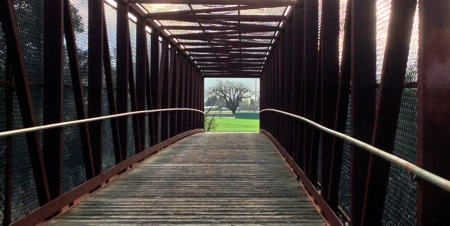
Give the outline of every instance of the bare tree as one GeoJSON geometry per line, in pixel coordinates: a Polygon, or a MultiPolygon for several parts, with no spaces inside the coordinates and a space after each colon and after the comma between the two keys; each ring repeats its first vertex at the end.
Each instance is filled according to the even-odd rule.
{"type": "Polygon", "coordinates": [[[208,90],[208,94],[211,95],[216,95],[224,99],[226,103],[227,108],[231,110],[234,115],[236,111],[239,106],[239,103],[245,98],[250,98],[253,94],[252,90],[246,86],[242,83],[238,83],[229,81],[223,82],[224,81],[219,81],[215,85],[208,90]]]}

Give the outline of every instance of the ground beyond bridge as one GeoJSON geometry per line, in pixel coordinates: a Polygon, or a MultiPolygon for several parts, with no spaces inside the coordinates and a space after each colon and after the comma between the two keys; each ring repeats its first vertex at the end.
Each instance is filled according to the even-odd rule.
{"type": "Polygon", "coordinates": [[[236,224],[306,225],[325,225],[323,220],[282,157],[268,139],[263,134],[239,133],[205,133],[191,136],[176,143],[144,161],[133,170],[127,173],[74,208],[50,223],[54,225],[149,224],[236,224]]]}

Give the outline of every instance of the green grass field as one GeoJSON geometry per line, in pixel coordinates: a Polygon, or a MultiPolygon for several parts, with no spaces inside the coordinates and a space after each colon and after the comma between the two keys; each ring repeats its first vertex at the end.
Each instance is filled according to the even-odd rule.
{"type": "Polygon", "coordinates": [[[224,118],[215,118],[216,123],[217,125],[216,130],[210,132],[259,132],[259,120],[244,119],[224,118]]]}

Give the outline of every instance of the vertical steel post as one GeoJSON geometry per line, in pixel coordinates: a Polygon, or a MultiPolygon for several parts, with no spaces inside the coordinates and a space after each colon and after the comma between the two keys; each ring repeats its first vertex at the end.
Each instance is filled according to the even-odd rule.
{"type": "MultiPolygon", "coordinates": [[[[168,108],[168,88],[169,90],[168,83],[169,83],[168,78],[169,50],[169,44],[167,38],[163,38],[162,43],[161,57],[160,64],[158,94],[158,108],[168,108]]],[[[167,112],[162,112],[158,114],[161,127],[160,130],[160,134],[161,141],[165,141],[168,137],[168,119],[167,112]]]]}
{"type": "MultiPolygon", "coordinates": [[[[370,143],[372,136],[375,115],[376,79],[376,1],[368,0],[354,0],[352,3],[352,16],[351,73],[352,123],[352,136],[355,138],[365,142],[370,143]]],[[[365,187],[367,176],[369,153],[358,147],[352,146],[351,163],[351,221],[353,225],[360,225],[362,212],[365,187]]]]}
{"type": "MultiPolygon", "coordinates": [[[[129,21],[128,17],[129,7],[128,3],[122,1],[118,1],[117,4],[117,55],[117,68],[116,89],[117,113],[123,113],[128,112],[128,95],[129,59],[128,61],[129,53],[129,21]]],[[[128,149],[128,117],[122,117],[118,119],[121,149],[121,153],[122,161],[127,159],[128,149]]]]}
{"type": "MultiPolygon", "coordinates": [[[[303,67],[304,75],[304,94],[303,98],[304,104],[304,118],[313,119],[314,109],[314,96],[315,78],[317,74],[317,67],[318,45],[317,47],[318,39],[318,2],[315,0],[305,0],[304,5],[305,14],[304,21],[304,54],[303,61],[304,69],[303,67]]],[[[307,176],[311,176],[310,171],[311,166],[312,132],[312,127],[309,125],[304,125],[304,142],[303,151],[304,171],[307,176]]]]}
{"type": "MultiPolygon", "coordinates": [[[[379,91],[377,108],[374,128],[372,140],[372,145],[388,152],[392,153],[396,136],[397,126],[408,59],[411,36],[413,27],[414,15],[417,5],[416,1],[406,0],[398,0],[392,2],[390,19],[381,81],[379,91]]],[[[378,225],[382,225],[383,212],[388,183],[390,168],[390,163],[372,154],[370,156],[367,180],[366,184],[364,209],[363,210],[362,225],[371,224],[378,225]]]]}
{"type": "MultiPolygon", "coordinates": [[[[158,103],[159,71],[159,33],[157,29],[153,28],[152,27],[151,44],[151,60],[150,71],[151,69],[150,78],[150,86],[151,98],[150,96],[151,102],[151,109],[158,109],[158,103]]],[[[151,140],[151,145],[155,145],[158,141],[159,126],[158,119],[158,113],[153,113],[155,114],[151,114],[149,120],[151,124],[151,128],[150,132],[152,133],[150,138],[151,140]]]]}
{"type": "MultiPolygon", "coordinates": [[[[321,124],[329,128],[333,128],[334,124],[338,89],[339,71],[339,1],[323,1],[322,9],[321,42],[321,75],[322,79],[321,90],[321,124]]],[[[331,159],[332,154],[333,136],[326,133],[322,132],[322,149],[321,170],[322,174],[321,183],[322,192],[321,193],[325,200],[329,200],[328,199],[331,159]]]]}
{"type": "MultiPolygon", "coordinates": [[[[354,0],[349,0],[347,4],[346,15],[344,29],[344,38],[342,58],[339,81],[339,85],[337,99],[336,112],[334,124],[334,130],[345,133],[346,125],[347,120],[350,90],[351,70],[351,25],[351,2],[354,0]]],[[[339,138],[333,137],[333,142],[331,158],[331,165],[329,173],[330,177],[329,182],[328,199],[328,203],[331,208],[337,211],[338,209],[338,202],[339,186],[342,164],[342,158],[344,145],[344,141],[339,138]]]]}
{"type": "MultiPolygon", "coordinates": [[[[89,11],[88,28],[88,84],[88,117],[97,117],[102,116],[103,76],[103,12],[103,1],[99,0],[90,0],[88,6],[89,11]]],[[[96,121],[88,124],[91,141],[92,154],[93,158],[94,174],[99,175],[102,169],[102,121],[96,121]]]]}
{"type": "MultiPolygon", "coordinates": [[[[49,124],[63,122],[63,104],[64,94],[63,87],[64,83],[63,62],[63,1],[53,0],[44,0],[44,45],[43,62],[44,76],[43,102],[44,106],[43,110],[43,124],[49,124]]],[[[50,185],[49,187],[51,200],[61,195],[62,189],[62,167],[63,137],[62,128],[55,128],[43,131],[43,148],[44,160],[47,171],[47,178],[50,185]]]]}
{"type": "MultiPolygon", "coordinates": [[[[293,92],[292,97],[293,113],[297,115],[303,115],[302,106],[301,108],[302,102],[301,93],[303,92],[302,87],[302,82],[303,60],[304,38],[304,2],[302,1],[295,4],[292,14],[293,18],[293,40],[294,38],[293,47],[293,75],[292,88],[293,92]]],[[[293,147],[293,158],[299,166],[299,167],[303,169],[303,128],[301,123],[297,120],[293,124],[294,129],[292,136],[295,137],[293,147]]]]}
{"type": "MultiPolygon", "coordinates": [[[[450,161],[450,155],[448,149],[450,145],[450,79],[449,75],[450,71],[450,1],[444,0],[439,0],[429,1],[419,0],[419,66],[418,89],[418,165],[421,167],[445,178],[450,180],[450,173],[449,169],[450,161]]],[[[419,180],[418,187],[417,225],[450,225],[450,208],[448,208],[450,201],[450,193],[447,192],[423,180],[419,180]]]]}

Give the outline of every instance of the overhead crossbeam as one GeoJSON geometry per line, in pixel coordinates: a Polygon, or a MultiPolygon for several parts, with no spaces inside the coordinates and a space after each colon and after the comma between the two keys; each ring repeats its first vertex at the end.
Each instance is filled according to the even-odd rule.
{"type": "Polygon", "coordinates": [[[154,4],[213,4],[218,5],[216,4],[233,5],[247,5],[268,6],[284,6],[293,5],[298,1],[294,0],[283,0],[271,1],[249,0],[128,0],[129,3],[133,3],[154,4]]]}

